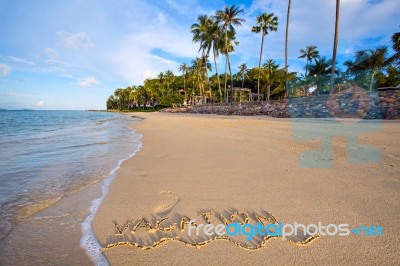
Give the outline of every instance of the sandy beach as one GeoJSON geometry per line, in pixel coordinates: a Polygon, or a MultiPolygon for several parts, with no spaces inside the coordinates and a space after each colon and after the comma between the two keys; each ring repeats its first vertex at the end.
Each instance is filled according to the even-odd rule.
{"type": "Polygon", "coordinates": [[[4,1],[0,2],[2,14],[0,54],[0,266],[70,265],[336,265],[400,265],[400,67],[400,37],[399,0],[307,1],[250,0],[198,1],[169,0],[165,1],[79,1],[79,5],[66,1],[4,1]]]}
{"type": "Polygon", "coordinates": [[[166,265],[201,264],[218,265],[234,263],[262,265],[269,264],[286,264],[372,265],[376,264],[393,265],[400,261],[398,211],[400,207],[399,153],[400,127],[398,121],[383,121],[381,130],[358,135],[358,143],[371,145],[380,151],[381,157],[379,163],[348,163],[347,140],[341,137],[333,138],[333,163],[331,168],[316,169],[299,167],[299,158],[304,151],[321,149],[321,140],[294,141],[292,134],[295,120],[257,117],[235,117],[177,114],[152,113],[138,115],[146,119],[135,125],[138,133],[143,134],[143,146],[136,156],[124,162],[93,222],[93,228],[107,258],[111,265],[166,265]],[[317,236],[313,238],[283,239],[279,237],[266,238],[256,237],[250,241],[236,236],[229,239],[209,239],[213,237],[188,235],[188,219],[195,219],[197,224],[209,222],[214,225],[233,222],[270,223],[274,222],[312,224],[349,224],[350,228],[362,226],[379,226],[383,228],[383,236],[359,236],[352,234],[348,236],[317,236]]]}

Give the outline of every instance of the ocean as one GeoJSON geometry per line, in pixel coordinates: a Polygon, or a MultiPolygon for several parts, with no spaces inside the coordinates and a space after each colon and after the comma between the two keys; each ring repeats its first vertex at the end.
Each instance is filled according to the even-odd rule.
{"type": "Polygon", "coordinates": [[[15,225],[59,200],[65,195],[102,180],[112,171],[119,166],[122,160],[132,155],[138,148],[140,136],[129,126],[140,119],[117,113],[101,112],[73,111],[0,111],[0,240],[9,234],[15,225]]]}

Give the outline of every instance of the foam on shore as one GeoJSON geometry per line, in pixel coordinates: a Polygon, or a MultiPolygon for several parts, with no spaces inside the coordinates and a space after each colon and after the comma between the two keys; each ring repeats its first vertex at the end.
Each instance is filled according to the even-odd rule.
{"type": "Polygon", "coordinates": [[[102,248],[99,242],[96,237],[92,227],[92,222],[100,206],[107,195],[109,190],[109,188],[116,175],[117,170],[118,170],[123,162],[131,158],[139,151],[142,146],[142,144],[140,140],[143,136],[137,133],[132,129],[132,133],[138,137],[134,141],[135,145],[135,149],[127,158],[119,160],[116,167],[112,169],[108,175],[104,179],[102,186],[102,195],[98,198],[91,201],[91,205],[89,209],[89,214],[86,218],[81,224],[82,230],[82,236],[80,242],[81,247],[86,251],[86,253],[95,265],[109,265],[108,261],[102,252],[102,248]]]}

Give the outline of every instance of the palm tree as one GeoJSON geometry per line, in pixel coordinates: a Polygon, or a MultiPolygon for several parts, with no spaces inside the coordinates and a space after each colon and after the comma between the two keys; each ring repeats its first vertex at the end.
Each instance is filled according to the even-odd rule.
{"type": "MultiPolygon", "coordinates": [[[[230,60],[229,55],[231,43],[228,39],[228,32],[232,33],[234,38],[235,32],[234,26],[242,26],[242,24],[245,20],[238,17],[244,10],[234,5],[230,6],[225,6],[224,10],[220,10],[216,12],[215,19],[218,24],[223,27],[225,36],[225,49],[226,61],[229,67],[230,72],[231,84],[231,89],[233,89],[233,84],[232,73],[230,65],[230,60]]],[[[226,92],[227,80],[227,72],[225,69],[225,90],[226,92]]]]}
{"type": "Polygon", "coordinates": [[[392,47],[396,52],[400,52],[400,32],[397,32],[393,34],[391,38],[393,43],[392,47]]]}
{"type": "Polygon", "coordinates": [[[204,92],[202,85],[202,76],[203,70],[202,72],[203,66],[203,61],[201,58],[197,58],[193,60],[192,59],[192,64],[193,74],[197,79],[198,88],[201,96],[203,96],[203,90],[204,92]]]}
{"type": "Polygon", "coordinates": [[[115,107],[119,108],[116,105],[116,100],[114,96],[115,95],[111,95],[111,97],[110,95],[106,103],[107,109],[108,110],[112,110],[117,108],[115,107]]]}
{"type": "Polygon", "coordinates": [[[225,39],[222,40],[222,44],[220,50],[221,53],[225,55],[226,60],[225,61],[225,101],[228,102],[229,96],[227,88],[226,90],[227,84],[227,71],[228,67],[231,74],[231,85],[228,86],[231,87],[231,92],[233,96],[232,83],[232,71],[231,69],[229,57],[227,57],[227,53],[230,53],[234,51],[234,45],[238,45],[238,42],[236,41],[235,32],[229,31],[228,32],[228,39],[227,37],[228,43],[229,44],[225,45],[225,39]]]}
{"type": "Polygon", "coordinates": [[[207,50],[206,55],[208,56],[211,49],[212,49],[213,53],[214,63],[218,84],[218,88],[220,96],[220,100],[222,103],[223,96],[222,98],[222,93],[219,75],[218,72],[217,62],[217,58],[219,55],[219,51],[223,49],[222,48],[224,44],[223,39],[223,33],[221,29],[215,21],[214,22],[213,20],[211,25],[207,27],[207,30],[204,36],[203,49],[207,50]]]}
{"type": "Polygon", "coordinates": [[[261,71],[264,80],[267,86],[267,99],[269,102],[270,98],[271,86],[273,82],[274,82],[276,78],[276,74],[280,65],[276,64],[274,60],[270,59],[263,65],[263,70],[262,68],[260,72],[259,70],[259,77],[261,73],[261,71]]]}
{"type": "MultiPolygon", "coordinates": [[[[192,24],[191,29],[192,34],[193,32],[193,42],[200,42],[200,46],[199,51],[202,51],[202,57],[204,61],[207,61],[207,57],[208,57],[212,41],[209,35],[209,29],[213,24],[214,23],[212,19],[206,15],[202,15],[198,17],[198,23],[196,23],[192,24]]],[[[209,84],[209,77],[207,67],[205,67],[204,71],[205,71],[207,79],[207,87],[210,92],[211,92],[211,88],[209,84]]]]}
{"type": "Polygon", "coordinates": [[[157,77],[158,77],[159,81],[160,89],[162,96],[163,98],[164,96],[164,86],[163,88],[164,80],[165,76],[163,72],[160,72],[157,77]]]}
{"type": "MultiPolygon", "coordinates": [[[[288,38],[289,26],[290,14],[291,0],[288,0],[287,18],[286,25],[285,42],[285,66],[286,74],[288,74],[288,38]]],[[[288,96],[288,80],[285,81],[286,97],[288,96]]]]}
{"type": "Polygon", "coordinates": [[[397,62],[397,66],[400,67],[400,32],[397,32],[393,34],[391,38],[393,45],[392,43],[392,48],[395,52],[395,54],[389,59],[389,63],[398,61],[397,62]]]}
{"type": "Polygon", "coordinates": [[[186,99],[186,76],[189,71],[189,67],[187,63],[184,63],[180,65],[179,70],[180,71],[183,73],[184,81],[184,85],[185,101],[186,99]]]}
{"type": "Polygon", "coordinates": [[[207,87],[210,94],[210,101],[212,98],[212,90],[210,84],[209,78],[208,71],[212,71],[212,68],[210,63],[209,62],[208,57],[207,55],[203,55],[205,56],[201,57],[202,62],[202,66],[206,75],[207,81],[207,87]]]}
{"type": "Polygon", "coordinates": [[[375,49],[361,50],[356,52],[354,63],[353,61],[347,61],[343,64],[347,65],[348,71],[363,71],[370,70],[370,75],[369,90],[372,91],[373,79],[375,74],[388,64],[390,62],[387,57],[388,50],[386,46],[380,46],[375,49]]]}
{"type": "Polygon", "coordinates": [[[193,42],[198,43],[196,42],[200,42],[200,47],[199,51],[203,49],[203,44],[206,40],[206,35],[208,27],[213,23],[212,19],[206,15],[200,15],[197,20],[198,22],[191,25],[191,31],[193,35],[193,42]]]}
{"type": "Polygon", "coordinates": [[[172,84],[175,77],[173,72],[171,70],[167,70],[165,73],[165,80],[167,84],[167,93],[170,93],[170,85],[172,84]]]}
{"type": "Polygon", "coordinates": [[[242,63],[239,67],[240,71],[238,72],[241,74],[242,78],[242,88],[244,88],[244,83],[245,73],[247,69],[247,65],[246,63],[242,63]]]}
{"type": "Polygon", "coordinates": [[[317,83],[318,93],[324,91],[325,86],[327,83],[326,84],[326,79],[324,77],[330,73],[331,73],[332,65],[332,60],[328,59],[324,56],[323,56],[316,59],[315,60],[314,64],[310,65],[309,66],[309,76],[314,76],[316,80],[317,83]]]}
{"type": "Polygon", "coordinates": [[[332,65],[331,74],[330,93],[333,93],[334,85],[334,76],[336,69],[336,59],[338,40],[339,28],[339,24],[340,4],[340,0],[336,0],[336,9],[335,26],[334,43],[333,48],[332,65]]]}
{"type": "Polygon", "coordinates": [[[316,46],[310,45],[311,46],[306,46],[306,50],[302,49],[300,51],[301,55],[297,58],[306,58],[306,68],[305,77],[307,77],[307,75],[308,69],[312,59],[316,60],[319,56],[319,51],[318,51],[316,46]]]}
{"type": "MultiPolygon", "coordinates": [[[[264,40],[265,35],[272,31],[277,31],[278,22],[278,18],[272,13],[268,14],[264,13],[257,17],[257,26],[253,26],[252,31],[253,32],[257,33],[262,32],[262,36],[260,53],[259,64],[259,68],[261,68],[262,55],[264,40]]],[[[259,71],[258,81],[257,85],[258,95],[258,99],[260,99],[260,79],[261,71],[259,71]]]]}
{"type": "Polygon", "coordinates": [[[117,106],[118,110],[122,110],[122,99],[123,89],[119,88],[115,90],[114,94],[117,104],[117,106]]]}
{"type": "Polygon", "coordinates": [[[332,60],[330,59],[328,59],[324,56],[316,58],[314,64],[309,65],[309,75],[311,76],[315,76],[315,75],[319,76],[321,75],[325,75],[331,72],[332,64],[332,60]]]}

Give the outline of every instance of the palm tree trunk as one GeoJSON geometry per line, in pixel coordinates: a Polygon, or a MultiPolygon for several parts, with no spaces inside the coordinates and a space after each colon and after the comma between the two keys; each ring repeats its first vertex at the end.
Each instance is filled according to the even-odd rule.
{"type": "Polygon", "coordinates": [[[264,30],[262,34],[262,39],[260,52],[259,65],[258,82],[257,88],[258,92],[258,100],[260,100],[260,83],[261,69],[262,53],[263,49],[264,37],[264,30]]]}
{"type": "Polygon", "coordinates": [[[217,65],[216,60],[216,53],[214,45],[213,46],[214,61],[216,72],[217,77],[219,92],[220,96],[220,100],[222,103],[222,93],[220,84],[220,80],[219,78],[217,65]]]}
{"type": "Polygon", "coordinates": [[[198,72],[197,74],[197,78],[199,91],[201,96],[203,96],[202,88],[200,80],[200,76],[198,72]]]}
{"type": "Polygon", "coordinates": [[[188,105],[187,100],[186,96],[187,98],[186,91],[186,75],[184,72],[184,98],[186,102],[186,105],[188,105]]]}
{"type": "Polygon", "coordinates": [[[207,80],[207,87],[209,91],[210,95],[210,100],[211,102],[212,94],[212,90],[210,84],[209,76],[207,66],[207,61],[206,59],[205,65],[205,69],[207,80]]]}
{"type": "Polygon", "coordinates": [[[242,88],[244,88],[244,77],[245,73],[243,69],[242,78],[242,88]]]}
{"type": "Polygon", "coordinates": [[[369,92],[372,92],[373,83],[373,79],[375,72],[374,74],[374,70],[371,71],[370,79],[369,92]]]}
{"type": "Polygon", "coordinates": [[[232,96],[231,100],[233,101],[233,81],[232,72],[231,68],[230,61],[229,53],[227,53],[228,57],[227,56],[228,60],[228,64],[230,75],[231,85],[231,89],[230,87],[231,91],[231,98],[232,96]]]}
{"type": "Polygon", "coordinates": [[[194,74],[193,72],[192,81],[192,87],[193,85],[191,100],[192,98],[192,105],[194,105],[194,101],[193,94],[195,94],[195,79],[194,74]]]}
{"type": "Polygon", "coordinates": [[[225,74],[225,88],[226,102],[228,102],[227,85],[227,72],[228,56],[228,43],[227,30],[228,30],[226,25],[225,30],[225,55],[226,59],[225,74]]]}
{"type": "Polygon", "coordinates": [[[227,87],[227,75],[228,59],[226,55],[225,73],[225,90],[224,92],[225,96],[225,100],[226,104],[228,102],[227,87]]]}
{"type": "Polygon", "coordinates": [[[338,42],[339,26],[340,5],[340,0],[336,0],[336,9],[335,28],[334,42],[333,51],[332,63],[331,76],[330,89],[330,93],[333,93],[334,87],[334,76],[336,69],[336,62],[337,46],[338,42]]]}
{"type": "MultiPolygon", "coordinates": [[[[288,0],[288,4],[287,17],[286,26],[285,43],[285,66],[286,76],[288,73],[288,38],[289,26],[290,12],[291,0],[288,0]]],[[[287,99],[289,93],[288,92],[288,84],[287,75],[285,78],[285,86],[286,93],[285,95],[287,99]]]]}

